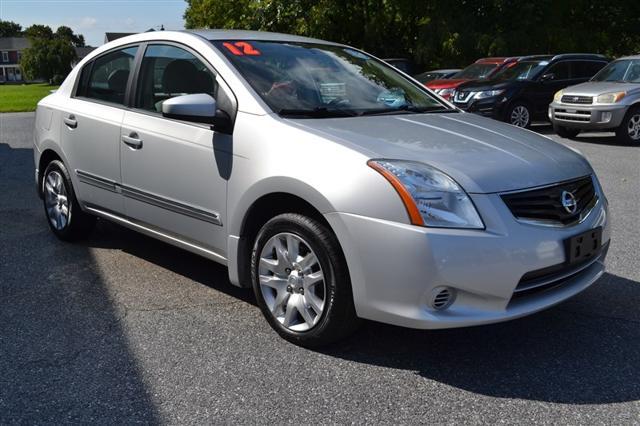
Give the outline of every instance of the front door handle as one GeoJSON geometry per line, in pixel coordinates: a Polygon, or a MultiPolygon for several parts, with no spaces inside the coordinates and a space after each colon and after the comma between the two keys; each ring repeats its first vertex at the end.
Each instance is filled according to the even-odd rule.
{"type": "Polygon", "coordinates": [[[72,114],[67,117],[63,119],[65,125],[72,129],[75,129],[77,126],[77,121],[74,115],[72,114]]]}
{"type": "Polygon", "coordinates": [[[138,137],[137,133],[133,132],[128,135],[130,136],[123,135],[122,138],[122,142],[134,149],[141,149],[143,145],[143,141],[138,137]]]}

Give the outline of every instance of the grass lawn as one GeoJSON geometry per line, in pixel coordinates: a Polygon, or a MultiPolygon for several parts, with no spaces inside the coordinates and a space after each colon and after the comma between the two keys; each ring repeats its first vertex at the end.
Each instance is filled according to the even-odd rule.
{"type": "Polygon", "coordinates": [[[58,86],[52,86],[45,83],[39,83],[37,84],[28,84],[18,85],[8,84],[0,85],[0,112],[15,112],[34,111],[38,101],[49,94],[51,90],[57,89],[58,86]]]}

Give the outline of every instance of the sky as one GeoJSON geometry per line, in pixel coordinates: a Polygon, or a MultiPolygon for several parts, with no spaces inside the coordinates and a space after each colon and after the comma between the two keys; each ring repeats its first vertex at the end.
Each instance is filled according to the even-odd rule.
{"type": "Polygon", "coordinates": [[[97,46],[103,45],[105,32],[141,32],[153,28],[157,29],[162,25],[169,30],[178,30],[184,28],[183,15],[187,5],[186,0],[0,0],[0,20],[12,21],[22,25],[23,29],[33,24],[39,24],[48,25],[55,31],[58,26],[64,25],[69,27],[77,34],[83,34],[86,45],[97,46]]]}

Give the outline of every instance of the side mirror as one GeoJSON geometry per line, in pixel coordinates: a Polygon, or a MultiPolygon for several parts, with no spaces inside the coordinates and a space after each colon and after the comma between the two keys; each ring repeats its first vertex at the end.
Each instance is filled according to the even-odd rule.
{"type": "Polygon", "coordinates": [[[164,117],[176,119],[185,121],[211,124],[215,129],[224,133],[229,133],[231,126],[231,119],[227,113],[217,108],[216,100],[208,94],[202,93],[200,94],[193,94],[178,96],[165,100],[162,104],[162,113],[164,117]]]}
{"type": "Polygon", "coordinates": [[[545,82],[546,81],[550,81],[555,80],[556,76],[555,73],[547,73],[549,74],[545,74],[541,77],[541,81],[545,82]]]}

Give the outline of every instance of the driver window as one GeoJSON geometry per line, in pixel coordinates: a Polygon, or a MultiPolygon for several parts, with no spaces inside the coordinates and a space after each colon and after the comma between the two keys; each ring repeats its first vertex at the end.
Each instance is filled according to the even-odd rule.
{"type": "Polygon", "coordinates": [[[188,51],[171,45],[149,45],[146,50],[141,64],[139,84],[137,88],[135,107],[150,111],[161,112],[163,102],[169,98],[189,94],[206,93],[215,98],[217,91],[215,76],[201,61],[188,51]]]}

